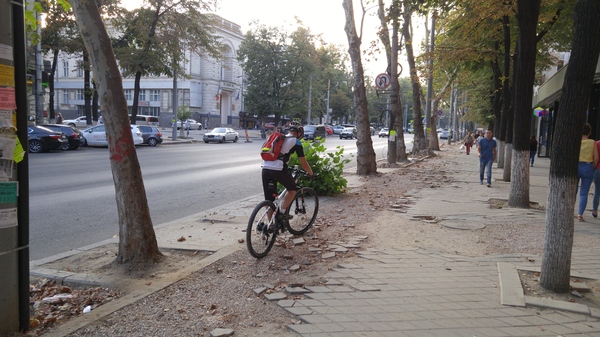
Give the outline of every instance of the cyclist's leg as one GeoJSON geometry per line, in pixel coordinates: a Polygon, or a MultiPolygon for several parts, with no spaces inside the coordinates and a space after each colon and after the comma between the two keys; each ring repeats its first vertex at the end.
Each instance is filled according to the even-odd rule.
{"type": "Polygon", "coordinates": [[[304,187],[297,191],[296,196],[292,203],[288,208],[286,212],[293,216],[286,225],[291,234],[298,235],[305,233],[315,221],[318,212],[319,202],[316,192],[312,188],[304,187]]]}
{"type": "Polygon", "coordinates": [[[248,223],[246,234],[246,241],[248,250],[253,257],[260,258],[265,257],[272,247],[276,239],[277,233],[277,229],[275,225],[275,220],[268,215],[274,211],[276,206],[271,201],[265,200],[258,204],[253,211],[248,223]]]}

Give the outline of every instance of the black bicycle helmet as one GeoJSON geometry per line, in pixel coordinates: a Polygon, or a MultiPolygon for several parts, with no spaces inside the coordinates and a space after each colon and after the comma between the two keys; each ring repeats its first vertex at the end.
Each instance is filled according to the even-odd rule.
{"type": "Polygon", "coordinates": [[[297,132],[296,138],[300,139],[303,138],[304,132],[304,130],[302,126],[291,125],[288,130],[291,131],[297,132]]]}

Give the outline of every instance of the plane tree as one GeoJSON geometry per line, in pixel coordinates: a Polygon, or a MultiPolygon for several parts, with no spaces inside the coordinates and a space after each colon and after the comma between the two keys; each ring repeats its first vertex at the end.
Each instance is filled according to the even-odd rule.
{"type": "Polygon", "coordinates": [[[158,76],[164,75],[172,77],[176,74],[186,74],[183,67],[186,53],[220,59],[222,55],[222,45],[214,32],[218,24],[218,18],[207,13],[212,10],[210,0],[146,0],[142,6],[131,11],[124,11],[110,21],[116,30],[113,38],[114,52],[125,77],[134,76],[134,94],[130,120],[132,124],[136,124],[136,118],[139,102],[140,82],[142,77],[153,75],[158,76]]]}

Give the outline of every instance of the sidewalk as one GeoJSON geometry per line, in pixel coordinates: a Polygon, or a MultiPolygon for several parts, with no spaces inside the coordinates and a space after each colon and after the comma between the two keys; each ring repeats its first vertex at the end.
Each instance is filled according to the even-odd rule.
{"type": "MultiPolygon", "coordinates": [[[[289,329],[303,336],[317,337],[334,336],[600,336],[600,310],[579,304],[546,300],[524,296],[517,270],[539,269],[542,257],[535,257],[532,263],[520,255],[487,256],[474,258],[450,255],[423,249],[404,249],[400,247],[381,247],[359,251],[354,263],[340,264],[323,277],[329,281],[324,286],[306,287],[304,295],[276,301],[277,305],[300,319],[302,324],[288,325],[289,329]]],[[[485,204],[490,198],[507,199],[511,184],[496,180],[502,177],[502,171],[494,168],[492,188],[479,185],[477,157],[458,154],[458,145],[446,145],[441,153],[448,162],[447,171],[454,182],[440,188],[412,191],[415,200],[406,213],[397,215],[409,219],[425,214],[443,219],[441,224],[449,227],[471,229],[514,222],[545,226],[545,211],[532,209],[490,208],[485,204]]],[[[225,227],[211,225],[217,222],[245,224],[248,215],[261,196],[257,195],[204,213],[157,226],[156,232],[160,249],[172,248],[215,252],[214,254],[187,268],[176,275],[130,293],[118,300],[99,307],[86,316],[68,322],[46,336],[64,336],[84,326],[173,283],[238,249],[240,245],[230,244],[240,235],[236,224],[225,227]],[[186,241],[180,242],[171,233],[182,230],[190,234],[186,241]]],[[[595,249],[573,251],[571,274],[600,280],[600,250],[595,249]]],[[[549,158],[536,158],[535,166],[531,168],[530,200],[545,208],[549,165],[549,158]]],[[[74,273],[57,273],[43,268],[45,264],[62,256],[54,256],[44,260],[31,262],[32,274],[58,278],[68,283],[102,284],[111,280],[90,279],[74,273]]],[[[575,223],[575,231],[600,238],[600,220],[589,216],[584,223],[575,223]]],[[[117,240],[112,239],[63,256],[76,254],[117,240]]],[[[235,335],[244,335],[244,331],[236,331],[235,335]]],[[[268,295],[276,299],[277,293],[268,295]]]]}
{"type": "MultiPolygon", "coordinates": [[[[539,299],[524,295],[517,270],[540,270],[541,257],[533,257],[534,263],[519,255],[490,256],[475,258],[447,255],[420,249],[395,248],[363,251],[358,254],[366,261],[348,265],[340,265],[326,276],[329,280],[327,286],[310,288],[305,300],[283,301],[278,304],[289,312],[297,315],[306,324],[289,326],[290,329],[304,336],[557,336],[600,336],[600,310],[580,304],[539,299]]],[[[501,169],[494,169],[492,189],[479,184],[477,156],[465,157],[459,159],[449,157],[449,171],[455,171],[453,183],[439,189],[423,189],[412,195],[418,199],[403,216],[407,218],[425,214],[444,219],[441,224],[455,228],[474,229],[501,223],[527,223],[533,226],[545,226],[545,211],[530,209],[494,209],[483,206],[490,198],[507,199],[511,183],[496,180],[502,177],[501,169]]],[[[596,279],[600,278],[600,255],[598,249],[573,252],[571,275],[596,279]]],[[[530,200],[545,208],[549,167],[549,158],[537,158],[531,170],[530,200]]],[[[575,224],[575,230],[600,237],[600,222],[595,219],[575,224]]],[[[457,151],[456,147],[450,146],[443,151],[457,151]]]]}

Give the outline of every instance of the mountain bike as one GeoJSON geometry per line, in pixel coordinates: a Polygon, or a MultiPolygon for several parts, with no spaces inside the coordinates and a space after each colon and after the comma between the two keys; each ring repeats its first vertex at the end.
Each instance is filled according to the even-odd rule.
{"type": "Polygon", "coordinates": [[[248,224],[246,232],[246,241],[249,252],[254,258],[261,258],[267,255],[276,241],[277,235],[287,229],[291,234],[298,235],[304,234],[313,224],[318,213],[319,201],[315,190],[309,187],[302,187],[298,182],[300,175],[309,176],[308,172],[301,170],[296,166],[290,169],[298,187],[295,197],[290,205],[286,210],[285,215],[292,215],[292,218],[288,220],[277,220],[276,215],[280,208],[288,189],[285,189],[276,197],[274,202],[267,200],[261,202],[256,206],[251,215],[248,224]]]}

